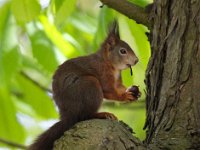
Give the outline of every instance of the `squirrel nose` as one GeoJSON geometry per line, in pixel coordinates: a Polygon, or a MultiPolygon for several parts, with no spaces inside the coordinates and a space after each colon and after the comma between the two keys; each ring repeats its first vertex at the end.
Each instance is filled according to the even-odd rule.
{"type": "Polygon", "coordinates": [[[135,60],[135,63],[133,64],[137,64],[139,60],[137,57],[135,60]]]}

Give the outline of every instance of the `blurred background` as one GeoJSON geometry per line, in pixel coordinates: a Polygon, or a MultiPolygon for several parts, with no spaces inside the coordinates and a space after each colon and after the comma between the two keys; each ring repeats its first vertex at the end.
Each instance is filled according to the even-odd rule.
{"type": "MultiPolygon", "coordinates": [[[[140,25],[117,12],[105,6],[100,7],[102,4],[97,0],[0,0],[0,149],[16,149],[5,144],[5,141],[25,145],[29,144],[41,133],[57,121],[59,116],[56,108],[52,100],[51,88],[52,76],[58,65],[64,62],[65,60],[79,56],[86,55],[97,51],[107,34],[108,26],[113,19],[117,18],[119,25],[121,38],[129,44],[139,58],[139,63],[133,69],[133,76],[130,75],[130,69],[123,71],[123,81],[126,86],[139,85],[142,96],[137,102],[126,104],[122,104],[115,102],[105,102],[99,111],[106,111],[114,113],[118,118],[126,123],[133,128],[136,136],[141,139],[145,139],[145,132],[143,129],[145,118],[145,88],[144,81],[145,71],[150,54],[150,46],[146,34],[148,30],[145,26],[140,25]]],[[[152,2],[152,0],[129,0],[133,3],[143,7],[152,2]]]]}

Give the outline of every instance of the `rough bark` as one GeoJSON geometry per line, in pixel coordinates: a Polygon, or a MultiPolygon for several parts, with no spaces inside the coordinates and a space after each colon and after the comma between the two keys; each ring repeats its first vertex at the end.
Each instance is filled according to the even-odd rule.
{"type": "Polygon", "coordinates": [[[63,136],[58,140],[55,143],[54,150],[127,150],[136,149],[145,150],[145,148],[138,138],[133,137],[130,129],[128,126],[121,122],[121,123],[116,121],[106,120],[102,120],[94,119],[96,120],[92,120],[81,122],[77,124],[71,129],[65,132],[64,136],[63,136]]]}
{"type": "Polygon", "coordinates": [[[146,142],[154,149],[191,149],[200,148],[200,91],[200,34],[200,0],[178,0],[174,1],[170,0],[155,0],[155,6],[152,12],[152,16],[154,25],[153,27],[151,44],[152,50],[152,54],[146,74],[147,96],[147,100],[146,104],[147,108],[147,115],[146,126],[148,130],[146,142]]]}

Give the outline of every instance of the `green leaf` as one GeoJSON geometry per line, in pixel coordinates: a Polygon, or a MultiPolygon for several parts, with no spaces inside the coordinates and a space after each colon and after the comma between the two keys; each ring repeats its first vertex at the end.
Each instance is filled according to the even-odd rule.
{"type": "Polygon", "coordinates": [[[2,37],[4,36],[4,32],[6,27],[7,21],[9,17],[9,13],[10,3],[5,3],[2,7],[1,5],[0,12],[0,50],[2,46],[2,37]]]}
{"type": "Polygon", "coordinates": [[[59,9],[56,14],[55,21],[56,25],[59,25],[63,23],[66,19],[73,11],[76,5],[76,0],[70,0],[70,3],[69,0],[65,0],[60,7],[60,2],[58,6],[59,6],[59,9]]]}
{"type": "Polygon", "coordinates": [[[21,61],[20,56],[21,56],[18,50],[18,47],[16,47],[8,51],[3,51],[2,63],[3,75],[4,73],[4,78],[8,84],[10,82],[14,74],[16,74],[16,72],[20,70],[20,66],[21,62],[20,59],[21,61]]]}
{"type": "Polygon", "coordinates": [[[83,12],[76,11],[76,12],[72,14],[69,18],[69,20],[70,24],[71,24],[75,27],[81,31],[82,31],[89,34],[93,34],[95,33],[97,24],[96,25],[96,20],[94,19],[90,16],[86,14],[81,13],[83,12]]]}
{"type": "Polygon", "coordinates": [[[123,84],[127,87],[132,86],[133,82],[133,77],[132,77],[129,69],[125,69],[127,70],[122,71],[122,78],[123,84]]]}
{"type": "Polygon", "coordinates": [[[65,0],[53,0],[53,1],[55,5],[55,9],[57,13],[58,11],[62,5],[65,0]]]}
{"type": "Polygon", "coordinates": [[[10,94],[7,89],[7,87],[2,87],[1,85],[0,90],[0,107],[1,105],[0,114],[0,137],[13,142],[19,143],[23,143],[25,138],[24,130],[18,121],[16,116],[17,114],[17,112],[14,104],[13,103],[12,98],[11,100],[10,94]]]}
{"type": "Polygon", "coordinates": [[[46,37],[43,32],[39,31],[32,36],[31,37],[32,48],[33,56],[37,59],[38,63],[40,63],[43,67],[44,70],[46,70],[51,73],[57,68],[58,64],[55,54],[53,46],[50,42],[46,37]]]}
{"type": "Polygon", "coordinates": [[[77,11],[70,15],[70,16],[65,24],[64,23],[61,30],[65,33],[64,34],[65,39],[69,41],[73,44],[78,52],[80,52],[80,55],[85,55],[94,51],[94,49],[92,49],[92,45],[93,41],[94,33],[96,33],[97,26],[97,22],[95,18],[87,14],[83,14],[81,11],[77,11]],[[78,33],[80,34],[77,34],[78,33]]]}
{"type": "Polygon", "coordinates": [[[52,42],[55,46],[57,46],[61,53],[69,58],[75,57],[79,55],[80,54],[71,43],[64,39],[63,35],[59,32],[54,24],[50,23],[47,17],[45,16],[40,16],[40,20],[44,28],[44,30],[47,36],[52,42]]]}
{"type": "MultiPolygon", "coordinates": [[[[25,70],[28,69],[34,70],[42,74],[44,73],[43,69],[42,68],[35,59],[29,56],[22,55],[21,57],[22,57],[23,70],[24,68],[25,70]]],[[[45,75],[47,75],[46,73],[45,75]]]]}
{"type": "Polygon", "coordinates": [[[1,8],[3,9],[0,9],[0,79],[1,83],[0,86],[2,86],[3,87],[8,85],[13,78],[14,74],[17,72],[20,67],[20,55],[18,50],[18,46],[16,31],[16,25],[14,24],[12,19],[9,11],[10,7],[10,3],[6,2],[1,8]]]}
{"type": "Polygon", "coordinates": [[[10,6],[9,3],[5,3],[7,4],[4,4],[4,7],[3,5],[1,10],[0,8],[0,50],[4,50],[5,51],[9,50],[13,48],[17,45],[18,45],[17,37],[16,30],[17,32],[16,23],[15,25],[14,21],[11,16],[9,11],[11,10],[9,10],[10,6]]]}
{"type": "Polygon", "coordinates": [[[1,83],[2,85],[6,85],[10,84],[10,83],[14,76],[20,68],[21,61],[20,56],[22,55],[20,55],[17,47],[14,48],[8,51],[5,51],[1,50],[2,56],[0,60],[0,75],[1,83]]]}
{"type": "Polygon", "coordinates": [[[43,91],[31,81],[26,78],[25,77],[21,75],[17,75],[17,79],[18,85],[20,89],[20,93],[22,93],[23,97],[23,101],[31,106],[32,106],[33,110],[40,116],[47,119],[57,117],[57,112],[56,114],[54,103],[53,105],[53,100],[47,95],[48,93],[44,91],[43,91]]]}
{"type": "MultiPolygon", "coordinates": [[[[0,88],[3,88],[4,90],[8,88],[7,86],[8,86],[16,73],[19,70],[20,66],[20,55],[19,53],[17,43],[18,45],[16,31],[16,26],[13,22],[13,19],[9,16],[11,16],[9,10],[10,12],[10,3],[5,3],[0,10],[0,82],[1,80],[0,88]]],[[[8,99],[8,107],[13,105],[14,104],[10,105],[9,102],[10,97],[9,97],[8,93],[6,94],[2,93],[2,94],[0,97],[1,98],[3,104],[3,99],[8,99]]],[[[4,105],[0,105],[2,107],[4,107],[5,103],[4,105]]],[[[8,111],[6,110],[1,110],[4,111],[8,111]]]]}
{"type": "Polygon", "coordinates": [[[30,57],[22,55],[22,70],[27,73],[29,73],[29,76],[31,76],[31,78],[39,83],[44,87],[48,87],[50,85],[52,77],[52,73],[54,72],[48,72],[46,68],[45,70],[44,67],[40,64],[39,64],[37,60],[32,57],[28,56],[30,57]]]}
{"type": "Polygon", "coordinates": [[[31,21],[37,17],[40,13],[41,8],[40,5],[37,0],[12,0],[12,2],[11,9],[18,23],[23,24],[28,22],[31,21]]]}

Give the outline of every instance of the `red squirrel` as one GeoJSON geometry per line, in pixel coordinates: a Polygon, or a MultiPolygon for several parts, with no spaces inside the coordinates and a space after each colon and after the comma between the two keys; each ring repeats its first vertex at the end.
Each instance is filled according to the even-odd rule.
{"type": "Polygon", "coordinates": [[[117,119],[113,114],[105,112],[98,113],[98,110],[104,98],[118,101],[125,102],[133,101],[137,99],[130,90],[125,88],[125,87],[122,83],[121,74],[121,70],[125,69],[134,65],[138,62],[138,59],[133,51],[127,43],[121,40],[119,34],[118,25],[116,21],[112,26],[107,37],[101,46],[101,48],[95,53],[87,56],[71,59],[66,61],[58,67],[53,77],[53,82],[52,86],[53,92],[53,98],[55,102],[58,107],[60,116],[60,121],[56,123],[39,137],[29,148],[29,150],[49,150],[53,149],[53,145],[54,141],[62,136],[64,132],[72,127],[75,123],[86,120],[95,118],[104,119],[117,119]]]}

